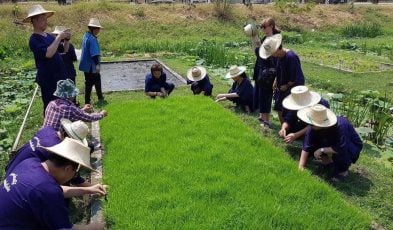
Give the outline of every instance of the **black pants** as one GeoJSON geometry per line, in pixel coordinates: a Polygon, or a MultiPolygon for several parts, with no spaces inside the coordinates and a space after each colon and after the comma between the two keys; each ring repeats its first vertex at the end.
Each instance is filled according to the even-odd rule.
{"type": "Polygon", "coordinates": [[[92,87],[95,86],[96,93],[99,100],[103,100],[104,98],[102,92],[101,81],[101,77],[99,73],[88,73],[86,72],[84,73],[85,77],[85,104],[91,104],[91,97],[92,87]]]}

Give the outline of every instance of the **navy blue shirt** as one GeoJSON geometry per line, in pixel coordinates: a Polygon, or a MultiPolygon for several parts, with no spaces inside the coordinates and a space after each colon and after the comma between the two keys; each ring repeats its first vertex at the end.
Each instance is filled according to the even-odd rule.
{"type": "Polygon", "coordinates": [[[51,58],[47,58],[46,55],[47,49],[52,43],[55,39],[54,37],[48,34],[45,36],[33,33],[30,38],[29,42],[29,46],[34,55],[37,70],[36,81],[40,86],[47,85],[51,86],[55,88],[58,80],[65,80],[67,77],[65,66],[63,61],[58,51],[51,58]]]}
{"type": "Polygon", "coordinates": [[[67,77],[73,80],[74,82],[76,75],[76,71],[74,67],[74,63],[72,63],[77,61],[77,58],[74,46],[70,43],[69,42],[69,47],[68,52],[64,53],[64,43],[61,43],[58,48],[58,52],[60,53],[64,63],[66,69],[67,77]]]}
{"type": "Polygon", "coordinates": [[[199,88],[203,91],[207,91],[211,89],[212,88],[212,84],[211,83],[208,75],[206,75],[202,80],[196,81],[192,81],[188,79],[187,80],[187,84],[190,84],[197,83],[198,87],[199,88]]]}
{"type": "Polygon", "coordinates": [[[229,100],[232,100],[236,102],[237,104],[246,105],[250,106],[251,110],[253,107],[253,87],[250,80],[247,78],[243,78],[242,82],[238,85],[237,82],[234,82],[231,88],[228,93],[235,93],[240,97],[238,98],[229,98],[229,100]]]}
{"type": "Polygon", "coordinates": [[[166,83],[167,78],[166,73],[162,72],[161,76],[157,79],[150,74],[147,74],[145,80],[145,92],[155,92],[161,88],[164,88],[166,83]]]}
{"type": "Polygon", "coordinates": [[[342,154],[349,157],[353,163],[356,162],[363,147],[363,144],[359,136],[350,122],[344,117],[339,116],[337,119],[337,124],[331,127],[319,130],[313,130],[310,125],[307,129],[304,140],[302,149],[307,152],[312,154],[319,148],[326,147],[330,147],[339,154],[342,154]]]}
{"type": "MultiPolygon", "coordinates": [[[[289,126],[290,133],[291,132],[296,132],[308,126],[308,124],[298,119],[297,115],[297,111],[293,110],[289,110],[283,107],[283,111],[282,114],[284,122],[286,122],[289,126]]],[[[330,105],[328,101],[322,98],[318,104],[322,104],[323,105],[327,108],[330,108],[330,105]]]]}
{"type": "Polygon", "coordinates": [[[297,54],[291,50],[289,50],[285,55],[283,58],[278,58],[277,67],[276,66],[277,72],[277,86],[278,88],[283,85],[287,84],[289,82],[295,82],[295,85],[291,86],[304,85],[305,81],[304,75],[302,71],[301,66],[300,60],[297,54]]]}
{"type": "Polygon", "coordinates": [[[43,167],[39,159],[35,158],[29,158],[22,162],[8,175],[0,186],[0,229],[24,229],[28,230],[35,229],[39,230],[48,229],[70,229],[73,225],[70,223],[68,210],[65,204],[62,188],[50,174],[43,167]]]}
{"type": "MultiPolygon", "coordinates": [[[[62,141],[59,137],[56,130],[49,126],[45,126],[39,130],[31,140],[20,148],[14,158],[10,161],[6,167],[6,177],[23,161],[27,159],[32,158],[39,159],[40,162],[43,162],[49,159],[48,158],[50,153],[37,146],[51,147],[58,144],[62,141]]],[[[76,185],[78,184],[82,184],[85,180],[78,175],[69,182],[76,185]]]]}

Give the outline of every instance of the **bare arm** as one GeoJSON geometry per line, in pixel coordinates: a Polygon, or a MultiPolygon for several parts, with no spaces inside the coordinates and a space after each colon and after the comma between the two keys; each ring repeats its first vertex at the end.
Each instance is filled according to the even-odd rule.
{"type": "Polygon", "coordinates": [[[69,198],[77,196],[90,195],[95,195],[104,196],[106,193],[106,186],[101,184],[92,185],[91,186],[89,182],[87,187],[81,187],[61,186],[63,190],[63,193],[65,198],[69,198]]]}
{"type": "Polygon", "coordinates": [[[52,58],[53,56],[57,51],[59,45],[61,41],[61,40],[65,39],[65,38],[70,36],[70,34],[71,33],[63,31],[65,32],[60,32],[56,37],[55,39],[47,49],[46,54],[46,58],[52,58]]]}

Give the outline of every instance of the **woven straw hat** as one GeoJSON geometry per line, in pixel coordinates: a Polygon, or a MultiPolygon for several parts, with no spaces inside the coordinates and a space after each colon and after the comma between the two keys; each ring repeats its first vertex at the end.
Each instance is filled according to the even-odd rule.
{"type": "Polygon", "coordinates": [[[96,18],[90,18],[90,21],[89,22],[88,27],[103,28],[100,24],[99,20],[96,18]]]}
{"type": "Polygon", "coordinates": [[[53,32],[51,32],[51,33],[56,35],[60,33],[61,32],[68,30],[70,30],[70,28],[66,28],[65,26],[55,26],[55,28],[53,32]]]}
{"type": "Polygon", "coordinates": [[[199,81],[205,78],[207,72],[205,68],[200,66],[195,66],[188,70],[187,74],[187,78],[192,81],[199,81]]]}
{"type": "Polygon", "coordinates": [[[79,120],[74,122],[71,122],[70,120],[63,118],[60,121],[62,126],[64,130],[68,135],[74,139],[81,141],[84,145],[88,146],[88,144],[86,138],[89,132],[89,128],[88,127],[84,122],[79,120]]]}
{"type": "Polygon", "coordinates": [[[283,101],[282,104],[286,109],[293,110],[299,110],[303,108],[315,105],[319,103],[321,99],[321,97],[318,93],[311,91],[309,91],[308,87],[304,86],[296,86],[291,89],[291,94],[286,97],[283,101]]]}
{"type": "Polygon", "coordinates": [[[84,145],[79,141],[71,138],[66,137],[62,142],[58,144],[51,147],[40,147],[50,152],[58,155],[69,160],[79,164],[84,167],[90,170],[95,171],[90,164],[90,148],[84,145]]]}
{"type": "Polygon", "coordinates": [[[57,86],[56,90],[53,95],[60,98],[65,99],[76,97],[79,93],[79,91],[75,86],[74,82],[70,79],[65,79],[67,80],[60,80],[57,82],[57,86]]]}
{"type": "Polygon", "coordinates": [[[273,53],[277,51],[280,46],[282,42],[282,35],[280,34],[277,34],[270,36],[265,39],[259,50],[259,55],[262,59],[266,59],[272,55],[273,53]]]}
{"type": "Polygon", "coordinates": [[[321,127],[330,127],[336,124],[337,122],[337,118],[336,116],[331,110],[320,104],[318,104],[311,107],[309,107],[299,110],[297,113],[298,118],[307,123],[314,126],[321,127]]]}
{"type": "Polygon", "coordinates": [[[226,74],[225,78],[227,79],[236,77],[240,75],[246,71],[246,66],[241,66],[233,65],[235,66],[231,66],[228,73],[226,74]]]}
{"type": "Polygon", "coordinates": [[[28,11],[28,16],[24,19],[23,20],[24,23],[29,22],[31,17],[43,14],[45,14],[48,16],[46,17],[51,17],[54,13],[54,11],[48,11],[44,9],[41,5],[33,5],[28,11]]]}

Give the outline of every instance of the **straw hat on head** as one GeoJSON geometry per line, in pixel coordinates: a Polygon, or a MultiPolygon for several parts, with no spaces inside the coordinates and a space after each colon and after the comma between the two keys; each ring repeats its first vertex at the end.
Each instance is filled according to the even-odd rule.
{"type": "Polygon", "coordinates": [[[90,21],[89,22],[88,27],[103,28],[100,24],[99,20],[96,18],[90,18],[90,21]]]}
{"type": "Polygon", "coordinates": [[[76,163],[90,170],[95,171],[92,167],[90,163],[90,148],[86,146],[79,141],[71,138],[66,137],[62,142],[58,144],[51,147],[45,147],[41,146],[43,149],[50,152],[60,156],[76,163]]]}
{"type": "Polygon", "coordinates": [[[71,28],[67,28],[64,26],[55,26],[55,28],[53,32],[50,33],[57,35],[58,33],[59,35],[59,33],[70,29],[71,28]]]}
{"type": "Polygon", "coordinates": [[[331,110],[320,104],[318,104],[311,107],[304,108],[298,111],[297,114],[298,118],[307,123],[314,126],[321,127],[330,127],[336,124],[337,122],[337,118],[336,116],[331,110]]]}
{"type": "Polygon", "coordinates": [[[282,42],[282,35],[280,34],[276,34],[265,38],[259,50],[259,55],[262,59],[266,59],[272,55],[273,53],[277,51],[280,46],[282,42]]]}
{"type": "Polygon", "coordinates": [[[282,104],[286,109],[293,110],[299,110],[303,108],[315,105],[319,103],[321,99],[321,97],[318,93],[311,91],[309,91],[308,87],[304,86],[296,86],[291,89],[291,94],[286,97],[283,101],[282,104]]]}
{"type": "Polygon", "coordinates": [[[246,71],[246,66],[241,66],[233,65],[235,66],[231,66],[228,73],[226,74],[225,78],[227,79],[236,77],[240,75],[246,71]]]}
{"type": "Polygon", "coordinates": [[[57,82],[57,86],[56,90],[53,95],[60,98],[65,99],[76,97],[79,93],[79,91],[75,86],[74,82],[70,79],[65,79],[67,80],[60,80],[57,82]]]}
{"type": "Polygon", "coordinates": [[[205,68],[200,66],[195,66],[188,70],[187,74],[187,78],[192,81],[199,81],[205,78],[207,72],[205,68]]]}
{"type": "Polygon", "coordinates": [[[31,17],[37,16],[38,15],[45,14],[48,16],[46,17],[51,17],[54,13],[54,11],[48,11],[44,9],[41,5],[33,5],[28,11],[28,16],[25,18],[23,20],[24,23],[29,22],[30,22],[31,17]]]}
{"type": "Polygon", "coordinates": [[[84,145],[88,146],[88,144],[86,138],[89,132],[89,128],[88,127],[84,122],[79,120],[74,122],[71,122],[70,120],[63,118],[60,121],[62,126],[64,130],[68,135],[74,139],[81,141],[84,145]]]}

